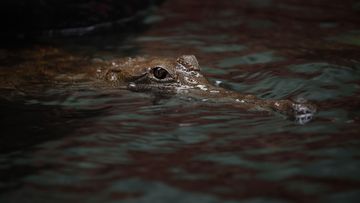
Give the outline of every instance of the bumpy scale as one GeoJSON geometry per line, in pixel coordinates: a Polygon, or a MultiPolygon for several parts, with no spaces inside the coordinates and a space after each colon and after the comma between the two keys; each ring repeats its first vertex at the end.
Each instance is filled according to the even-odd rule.
{"type": "Polygon", "coordinates": [[[225,89],[211,83],[201,74],[199,65],[195,56],[191,55],[184,55],[177,58],[151,57],[145,57],[125,58],[110,60],[91,60],[60,53],[58,53],[56,49],[33,56],[28,62],[10,68],[0,67],[0,89],[18,89],[32,83],[46,82],[57,83],[77,83],[86,82],[91,85],[91,84],[104,86],[109,85],[113,87],[125,87],[130,90],[135,91],[149,91],[161,94],[179,94],[187,97],[209,102],[224,102],[233,104],[238,107],[245,109],[256,110],[276,111],[295,119],[298,123],[303,124],[308,122],[312,119],[316,109],[314,105],[303,101],[294,102],[290,100],[266,100],[260,99],[253,95],[243,94],[225,89]]]}

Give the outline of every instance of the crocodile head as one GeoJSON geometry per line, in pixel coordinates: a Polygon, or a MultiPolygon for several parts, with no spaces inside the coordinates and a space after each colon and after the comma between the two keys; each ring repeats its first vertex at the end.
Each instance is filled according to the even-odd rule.
{"type": "Polygon", "coordinates": [[[298,123],[303,124],[311,121],[316,110],[316,106],[307,102],[300,102],[288,100],[263,100],[258,98],[254,95],[247,94],[243,94],[212,85],[200,72],[200,67],[196,58],[192,55],[184,55],[177,58],[145,58],[141,57],[133,58],[129,58],[124,61],[111,61],[112,68],[106,72],[105,79],[115,82],[118,81],[126,82],[128,90],[137,91],[149,91],[153,93],[178,94],[184,95],[188,98],[201,99],[202,101],[227,102],[246,109],[257,109],[278,111],[295,119],[298,123]]]}

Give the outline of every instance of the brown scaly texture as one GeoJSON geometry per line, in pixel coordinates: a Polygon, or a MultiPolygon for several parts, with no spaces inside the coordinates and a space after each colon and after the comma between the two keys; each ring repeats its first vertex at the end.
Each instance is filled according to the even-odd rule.
{"type": "Polygon", "coordinates": [[[243,94],[225,89],[211,84],[201,73],[199,64],[195,56],[191,55],[184,55],[176,58],[160,57],[146,57],[124,58],[109,60],[93,60],[78,56],[74,56],[56,49],[40,49],[35,52],[29,52],[25,51],[21,54],[24,61],[17,64],[3,64],[1,68],[0,77],[1,81],[0,86],[3,89],[9,89],[26,91],[26,88],[31,89],[33,84],[44,84],[49,87],[60,83],[79,84],[86,82],[90,86],[98,86],[125,87],[127,86],[129,90],[138,91],[148,91],[165,94],[169,93],[182,95],[188,97],[210,102],[224,102],[233,104],[238,107],[253,110],[271,110],[300,119],[305,119],[300,123],[304,123],[311,119],[313,114],[316,110],[315,106],[305,102],[295,103],[289,100],[262,100],[253,95],[243,94]],[[155,73],[160,70],[164,74],[160,76],[155,73]]]}

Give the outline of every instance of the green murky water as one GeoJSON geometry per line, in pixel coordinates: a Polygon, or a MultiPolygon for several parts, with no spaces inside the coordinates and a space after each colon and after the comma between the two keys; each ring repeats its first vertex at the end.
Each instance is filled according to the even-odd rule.
{"type": "Polygon", "coordinates": [[[228,203],[243,202],[358,202],[360,198],[360,168],[359,111],[360,75],[359,49],[352,23],[342,22],[350,29],[336,32],[337,26],[316,26],[307,19],[323,19],[318,7],[296,5],[286,1],[282,4],[276,4],[272,1],[247,1],[209,3],[199,8],[200,3],[188,1],[168,1],[146,23],[153,25],[143,33],[125,38],[115,34],[104,37],[85,37],[78,39],[51,41],[53,46],[94,57],[109,58],[133,55],[153,55],[176,56],[182,54],[196,54],[204,73],[212,82],[221,81],[221,85],[236,91],[254,94],[262,98],[305,98],[314,102],[319,106],[319,111],[313,121],[305,125],[298,125],[281,115],[236,109],[232,105],[189,100],[175,96],[163,99],[155,95],[115,89],[97,90],[88,86],[80,87],[59,86],[55,88],[49,88],[37,95],[13,97],[9,100],[1,100],[0,181],[0,202],[194,202],[207,203],[224,202],[228,203]],[[300,18],[293,24],[280,16],[265,14],[268,8],[290,16],[297,16],[293,9],[298,7],[309,11],[305,19],[300,18]],[[246,13],[244,8],[265,12],[264,16],[246,13]]]}

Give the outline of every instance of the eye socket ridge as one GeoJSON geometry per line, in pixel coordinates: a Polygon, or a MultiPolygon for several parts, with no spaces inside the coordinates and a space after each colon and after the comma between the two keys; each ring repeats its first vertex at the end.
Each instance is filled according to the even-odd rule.
{"type": "Polygon", "coordinates": [[[151,72],[155,78],[159,80],[163,80],[170,77],[170,76],[169,72],[165,69],[161,67],[155,67],[153,68],[152,68],[151,72]]]}

